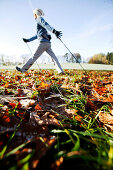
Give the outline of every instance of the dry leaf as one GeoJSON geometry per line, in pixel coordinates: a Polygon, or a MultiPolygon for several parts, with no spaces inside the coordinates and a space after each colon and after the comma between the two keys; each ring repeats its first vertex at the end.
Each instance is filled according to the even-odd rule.
{"type": "Polygon", "coordinates": [[[102,110],[99,114],[99,120],[104,124],[106,124],[113,125],[113,115],[112,115],[108,113],[102,112],[102,110]]]}
{"type": "Polygon", "coordinates": [[[31,99],[23,99],[25,100],[20,100],[20,105],[21,103],[22,107],[27,109],[29,107],[34,105],[35,104],[35,100],[31,99]]]}

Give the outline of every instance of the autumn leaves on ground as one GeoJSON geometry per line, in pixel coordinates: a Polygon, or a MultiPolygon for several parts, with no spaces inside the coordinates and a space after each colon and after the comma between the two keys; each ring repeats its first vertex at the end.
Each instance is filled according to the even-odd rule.
{"type": "Polygon", "coordinates": [[[88,72],[72,70],[65,70],[65,75],[60,76],[53,70],[40,70],[42,71],[31,70],[26,73],[22,74],[15,71],[11,71],[1,70],[0,75],[0,169],[50,169],[81,169],[79,170],[88,169],[113,169],[113,72],[106,72],[88,71],[88,72]]]}

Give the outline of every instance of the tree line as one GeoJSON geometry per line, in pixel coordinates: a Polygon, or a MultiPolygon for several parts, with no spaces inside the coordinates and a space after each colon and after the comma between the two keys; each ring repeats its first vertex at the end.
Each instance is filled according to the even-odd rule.
{"type": "MultiPolygon", "coordinates": [[[[60,59],[64,59],[60,61],[62,61],[62,63],[82,63],[97,64],[111,64],[112,66],[113,62],[113,52],[111,52],[109,53],[108,51],[107,55],[106,55],[102,53],[96,54],[87,60],[87,63],[86,60],[83,59],[79,53],[73,53],[73,55],[72,55],[68,53],[64,54],[66,55],[60,56],[60,59]]],[[[17,58],[19,57],[12,56],[8,56],[1,54],[0,55],[0,65],[11,65],[22,64],[26,63],[29,57],[29,54],[27,54],[21,55],[19,59],[17,58]]],[[[41,62],[45,63],[47,64],[48,63],[50,63],[49,59],[48,62],[46,63],[46,60],[45,62],[44,61],[47,56],[44,57],[42,57],[42,61],[41,62]]]]}
{"type": "Polygon", "coordinates": [[[108,51],[107,55],[106,55],[102,53],[97,54],[91,57],[88,62],[90,64],[108,64],[112,65],[113,63],[113,52],[111,52],[109,53],[108,51]]]}
{"type": "MultiPolygon", "coordinates": [[[[29,54],[25,54],[18,57],[14,56],[10,56],[2,54],[0,54],[0,65],[10,65],[23,64],[27,62],[30,55],[29,54]]],[[[61,62],[66,63],[76,63],[81,62],[81,55],[79,53],[75,53],[72,55],[68,53],[66,53],[66,54],[62,56],[58,56],[58,60],[59,58],[61,62]]],[[[43,60],[40,62],[45,63],[49,63],[52,61],[50,60],[49,59],[48,56],[43,56],[39,59],[43,60]],[[48,60],[46,60],[47,58],[48,60]]]]}

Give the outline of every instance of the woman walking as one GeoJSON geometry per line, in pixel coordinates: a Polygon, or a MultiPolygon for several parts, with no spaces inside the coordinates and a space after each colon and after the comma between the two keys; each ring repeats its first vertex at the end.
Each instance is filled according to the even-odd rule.
{"type": "Polygon", "coordinates": [[[36,39],[40,40],[39,41],[39,45],[35,53],[34,54],[27,62],[22,68],[16,67],[17,70],[23,73],[27,71],[33,64],[42,54],[42,53],[46,51],[51,57],[55,65],[56,69],[60,74],[64,73],[64,72],[56,56],[52,50],[51,48],[51,44],[50,39],[51,41],[51,35],[47,32],[49,31],[55,34],[57,38],[60,38],[62,35],[61,31],[57,31],[46,22],[42,16],[44,16],[44,14],[42,10],[40,9],[36,9],[33,11],[34,17],[35,21],[36,19],[37,25],[37,34],[31,38],[27,39],[23,38],[23,41],[26,43],[30,42],[36,39]]]}

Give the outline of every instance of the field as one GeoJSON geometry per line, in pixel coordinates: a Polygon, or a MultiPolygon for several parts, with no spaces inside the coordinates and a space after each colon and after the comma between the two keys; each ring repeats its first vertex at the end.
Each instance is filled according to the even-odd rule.
{"type": "MultiPolygon", "coordinates": [[[[98,64],[92,64],[82,63],[78,64],[80,63],[63,63],[63,64],[61,63],[62,68],[65,69],[71,69],[82,70],[82,66],[85,70],[99,70],[104,71],[102,70],[109,71],[113,71],[113,65],[98,64]],[[81,64],[81,66],[79,65],[81,64]]],[[[40,69],[38,68],[45,69],[53,69],[55,68],[54,64],[49,64],[37,63],[39,64],[35,64],[30,68],[35,69],[40,69]]],[[[13,65],[9,66],[1,66],[0,70],[1,69],[10,70],[15,70],[15,66],[11,66],[13,65]]],[[[19,66],[22,67],[22,65],[19,66]]]]}
{"type": "Polygon", "coordinates": [[[101,169],[105,169],[113,170],[113,71],[89,71],[71,70],[65,69],[65,75],[59,75],[53,70],[33,70],[33,69],[23,74],[13,70],[0,70],[0,169],[20,169],[24,170],[31,169],[45,169],[49,170],[51,169],[60,170],[69,169],[71,170],[76,169],[81,170],[90,169],[94,170],[101,169]]]}

